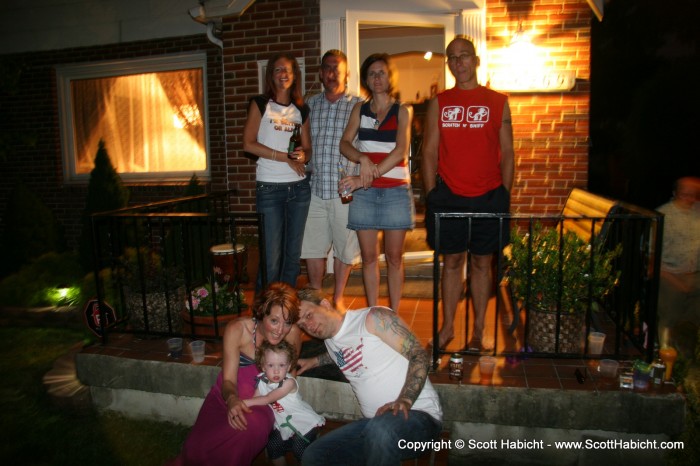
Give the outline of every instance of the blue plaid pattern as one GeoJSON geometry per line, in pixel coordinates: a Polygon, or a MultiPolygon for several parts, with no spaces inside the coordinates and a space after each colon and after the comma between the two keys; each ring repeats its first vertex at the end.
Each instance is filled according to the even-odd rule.
{"type": "Polygon", "coordinates": [[[334,103],[329,103],[323,92],[309,98],[307,102],[310,108],[310,117],[312,148],[313,152],[310,164],[312,172],[311,179],[311,188],[313,194],[325,200],[340,197],[337,191],[338,179],[338,163],[341,162],[349,175],[356,174],[356,164],[348,160],[340,154],[339,147],[340,140],[353,108],[356,103],[362,100],[358,97],[346,94],[334,103]]]}

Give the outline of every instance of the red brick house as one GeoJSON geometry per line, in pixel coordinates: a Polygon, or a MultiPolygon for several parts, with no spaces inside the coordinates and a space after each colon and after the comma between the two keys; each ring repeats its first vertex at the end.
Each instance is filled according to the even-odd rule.
{"type": "MultiPolygon", "coordinates": [[[[101,82],[102,76],[119,76],[148,70],[166,74],[170,69],[200,69],[194,80],[202,91],[184,97],[166,89],[164,98],[180,109],[174,124],[199,142],[200,150],[185,151],[185,170],[130,161],[140,169],[124,176],[134,204],[176,197],[194,171],[206,182],[208,190],[238,189],[235,210],[253,211],[255,162],[243,154],[241,136],[249,97],[259,92],[259,73],[271,53],[288,50],[303,61],[306,92],[318,90],[319,57],[328,48],[341,48],[348,52],[351,74],[349,85],[354,90],[361,56],[370,47],[403,48],[395,53],[426,51],[425,44],[438,42],[432,51],[439,55],[455,33],[473,37],[482,59],[481,81],[509,93],[513,114],[517,169],[512,209],[519,212],[559,212],[571,187],[587,187],[590,56],[590,26],[595,17],[590,5],[603,4],[593,0],[398,0],[377,2],[370,0],[240,0],[110,1],[67,3],[56,1],[8,7],[1,24],[0,56],[3,72],[0,84],[1,133],[0,160],[0,212],[4,212],[8,194],[20,177],[44,200],[65,227],[70,245],[76,246],[87,183],[79,149],[95,154],[94,138],[85,137],[76,122],[94,114],[81,112],[75,96],[83,92],[86,102],[107,102],[96,94],[101,85],[80,86],[84,79],[101,82]],[[188,98],[204,104],[192,114],[188,98]]],[[[126,157],[143,152],[135,135],[122,149],[126,157]]],[[[449,72],[443,69],[436,80],[442,87],[450,85],[449,72]]],[[[403,93],[410,98],[429,95],[431,88],[403,93]]],[[[116,143],[107,144],[111,155],[119,152],[116,143]]],[[[127,132],[127,124],[111,123],[122,132],[127,132]]],[[[116,101],[128,101],[132,112],[136,109],[133,98],[116,101]]],[[[168,145],[162,152],[175,151],[168,145]]]]}

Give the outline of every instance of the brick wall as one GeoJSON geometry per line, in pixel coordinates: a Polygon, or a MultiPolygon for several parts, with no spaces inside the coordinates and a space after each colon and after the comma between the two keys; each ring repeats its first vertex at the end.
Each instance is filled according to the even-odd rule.
{"type": "MultiPolygon", "coordinates": [[[[10,134],[27,136],[34,141],[34,145],[14,141],[4,159],[0,157],[0,212],[4,212],[9,193],[18,179],[22,179],[52,210],[65,229],[69,247],[76,247],[80,232],[81,215],[85,205],[86,185],[65,185],[63,181],[62,155],[59,128],[55,66],[63,64],[123,59],[198,51],[205,51],[207,55],[207,81],[211,155],[213,160],[223,160],[224,156],[221,54],[219,49],[203,35],[102,46],[19,54],[2,57],[3,62],[19,65],[22,70],[21,78],[9,93],[5,86],[0,93],[0,109],[10,118],[3,118],[3,135],[10,134]]],[[[181,194],[184,188],[184,183],[164,185],[129,185],[132,203],[142,203],[171,198],[181,194]]],[[[216,178],[225,177],[214,171],[213,182],[223,183],[216,178]]],[[[5,226],[0,216],[0,234],[5,226]]]]}
{"type": "MultiPolygon", "coordinates": [[[[242,150],[242,131],[246,117],[249,98],[258,93],[257,60],[267,60],[275,52],[290,52],[296,57],[305,59],[307,91],[318,78],[318,69],[320,57],[320,9],[318,0],[285,1],[267,0],[257,0],[242,17],[225,19],[223,27],[225,90],[227,159],[226,178],[229,187],[236,187],[240,194],[233,209],[239,211],[253,211],[255,207],[255,160],[247,157],[242,150]]],[[[214,189],[225,187],[213,184],[214,189]]]]}
{"type": "MultiPolygon", "coordinates": [[[[63,185],[61,153],[54,68],[57,64],[139,57],[197,50],[207,51],[210,154],[212,163],[212,180],[209,188],[215,190],[238,188],[240,193],[233,208],[240,211],[254,211],[255,162],[242,152],[242,133],[249,98],[258,92],[257,60],[266,60],[276,51],[291,51],[296,57],[305,57],[307,91],[317,80],[320,51],[320,10],[318,0],[258,0],[239,18],[225,18],[222,25],[223,53],[202,35],[105,46],[21,54],[2,58],[23,64],[24,73],[15,94],[0,94],[0,110],[12,116],[7,122],[9,131],[18,134],[33,134],[36,138],[36,146],[16,145],[6,160],[0,160],[0,212],[4,212],[8,193],[17,178],[22,177],[52,209],[66,228],[71,247],[76,246],[86,186],[63,185]]],[[[516,153],[516,176],[512,210],[520,212],[559,212],[571,187],[587,187],[590,29],[591,11],[584,0],[487,0],[487,38],[489,51],[504,47],[522,19],[524,29],[533,31],[533,44],[548,48],[553,67],[576,71],[577,83],[572,91],[560,93],[511,94],[510,99],[513,116],[516,153]]],[[[182,186],[130,186],[132,204],[169,198],[182,193],[182,186]]]]}
{"type": "Polygon", "coordinates": [[[523,213],[559,213],[569,192],[574,187],[586,188],[588,181],[588,140],[590,77],[590,29],[592,13],[585,0],[487,0],[487,41],[489,51],[505,47],[521,21],[523,30],[531,35],[532,43],[543,50],[547,58],[547,65],[558,71],[576,71],[576,84],[572,91],[552,93],[512,93],[509,99],[512,112],[516,158],[516,173],[511,210],[523,213]]]}

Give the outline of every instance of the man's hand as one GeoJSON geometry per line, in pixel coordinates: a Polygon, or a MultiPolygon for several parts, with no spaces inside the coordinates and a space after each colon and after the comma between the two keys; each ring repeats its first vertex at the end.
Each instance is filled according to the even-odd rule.
{"type": "Polygon", "coordinates": [[[376,416],[379,416],[388,411],[392,411],[394,416],[400,412],[402,412],[406,420],[408,419],[408,415],[412,405],[412,403],[409,399],[401,398],[395,401],[387,403],[379,408],[376,413],[376,416]]]}
{"type": "Polygon", "coordinates": [[[319,361],[317,357],[312,358],[307,358],[297,360],[297,374],[300,375],[309,370],[319,366],[319,361]]]}

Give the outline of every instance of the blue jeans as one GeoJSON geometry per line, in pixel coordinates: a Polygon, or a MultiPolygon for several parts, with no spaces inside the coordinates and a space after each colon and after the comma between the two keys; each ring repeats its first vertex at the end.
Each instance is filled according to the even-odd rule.
{"type": "Polygon", "coordinates": [[[305,451],[301,461],[304,466],[351,465],[399,465],[401,461],[421,456],[423,452],[399,448],[399,439],[409,442],[430,441],[437,438],[441,429],[441,424],[427,413],[415,410],[411,410],[407,421],[401,413],[395,416],[391,411],[370,419],[358,420],[323,435],[310,444],[305,451]]]}
{"type": "MultiPolygon", "coordinates": [[[[256,204],[258,212],[264,214],[266,265],[267,279],[268,283],[279,281],[286,282],[294,288],[300,271],[300,258],[304,230],[311,197],[310,183],[308,177],[302,181],[290,183],[278,183],[256,182],[256,204]]],[[[262,288],[262,272],[259,270],[256,288],[259,292],[262,288]]]]}

